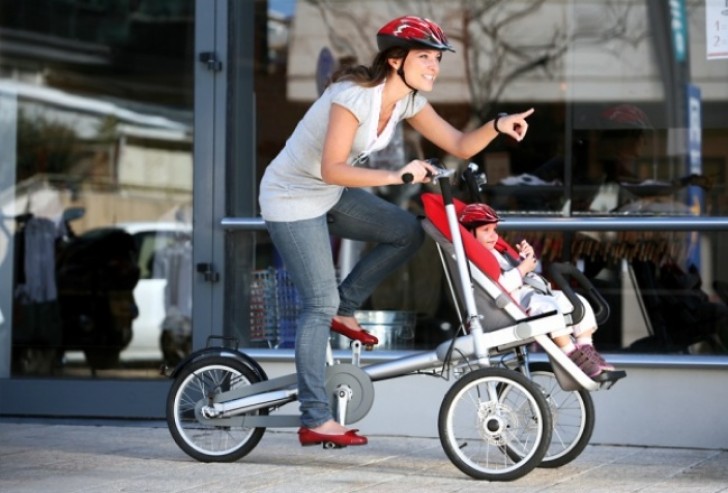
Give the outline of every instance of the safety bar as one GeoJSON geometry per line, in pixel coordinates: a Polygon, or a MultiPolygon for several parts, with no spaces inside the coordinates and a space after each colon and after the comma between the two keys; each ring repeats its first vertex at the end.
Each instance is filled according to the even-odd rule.
{"type": "MultiPolygon", "coordinates": [[[[606,217],[578,217],[528,216],[512,216],[508,214],[502,214],[507,221],[499,223],[499,231],[575,231],[579,232],[590,231],[728,231],[728,217],[675,216],[643,217],[610,216],[606,217]]],[[[265,223],[262,218],[224,217],[219,224],[225,230],[266,231],[265,223]]]]}
{"type": "Polygon", "coordinates": [[[579,298],[566,278],[572,278],[585,290],[585,294],[596,306],[594,313],[597,325],[602,325],[607,321],[610,312],[609,305],[591,282],[574,264],[566,262],[556,262],[550,265],[550,273],[553,281],[562,291],[574,307],[574,311],[572,315],[572,323],[579,323],[583,318],[585,310],[579,298]]]}

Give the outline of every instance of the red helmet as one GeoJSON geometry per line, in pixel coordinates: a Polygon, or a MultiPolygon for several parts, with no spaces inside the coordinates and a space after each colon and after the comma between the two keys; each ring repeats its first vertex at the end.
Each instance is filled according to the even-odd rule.
{"type": "Polygon", "coordinates": [[[441,28],[436,24],[428,19],[415,16],[403,16],[390,21],[377,32],[377,42],[379,50],[383,51],[393,47],[428,49],[455,51],[448,42],[447,37],[441,28]]]}
{"type": "Polygon", "coordinates": [[[488,205],[482,203],[468,204],[461,212],[458,219],[463,226],[468,229],[473,229],[485,224],[499,223],[500,219],[496,211],[488,205]]]}

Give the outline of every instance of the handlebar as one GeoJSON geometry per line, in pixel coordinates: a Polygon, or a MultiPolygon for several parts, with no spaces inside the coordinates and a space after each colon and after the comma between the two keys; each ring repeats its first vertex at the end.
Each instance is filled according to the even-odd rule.
{"type": "MultiPolygon", "coordinates": [[[[453,175],[454,171],[443,167],[439,159],[435,158],[424,159],[424,161],[439,169],[438,173],[434,174],[428,171],[427,177],[437,179],[447,178],[453,175]]],[[[414,177],[412,173],[407,172],[402,175],[402,182],[405,184],[413,183],[414,177]]]]}

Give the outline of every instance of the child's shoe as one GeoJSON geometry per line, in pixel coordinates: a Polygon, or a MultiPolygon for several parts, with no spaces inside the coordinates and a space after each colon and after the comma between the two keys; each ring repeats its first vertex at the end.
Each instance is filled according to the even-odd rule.
{"type": "Polygon", "coordinates": [[[608,364],[592,345],[588,345],[578,345],[577,348],[568,355],[571,360],[589,377],[593,378],[605,371],[614,371],[615,369],[612,365],[608,364]]]}

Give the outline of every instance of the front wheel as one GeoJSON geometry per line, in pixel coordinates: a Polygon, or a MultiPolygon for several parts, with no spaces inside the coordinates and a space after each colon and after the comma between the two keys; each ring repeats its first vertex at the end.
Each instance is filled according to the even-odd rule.
{"type": "MultiPolygon", "coordinates": [[[[198,419],[197,411],[200,403],[210,403],[216,394],[244,386],[254,384],[260,380],[256,373],[240,361],[217,355],[194,361],[182,370],[175,380],[168,395],[166,407],[167,424],[173,439],[182,450],[194,459],[204,462],[230,462],[238,460],[252,451],[262,438],[266,428],[255,428],[231,425],[222,420],[220,425],[201,423],[198,419]]],[[[250,415],[267,414],[267,409],[246,413],[250,415]]]]}
{"type": "Polygon", "coordinates": [[[542,392],[529,380],[518,372],[500,368],[482,368],[468,373],[456,382],[445,395],[440,410],[438,424],[440,438],[444,451],[457,468],[474,478],[495,481],[508,481],[520,478],[540,464],[550,444],[553,425],[548,404],[542,392]]]}

